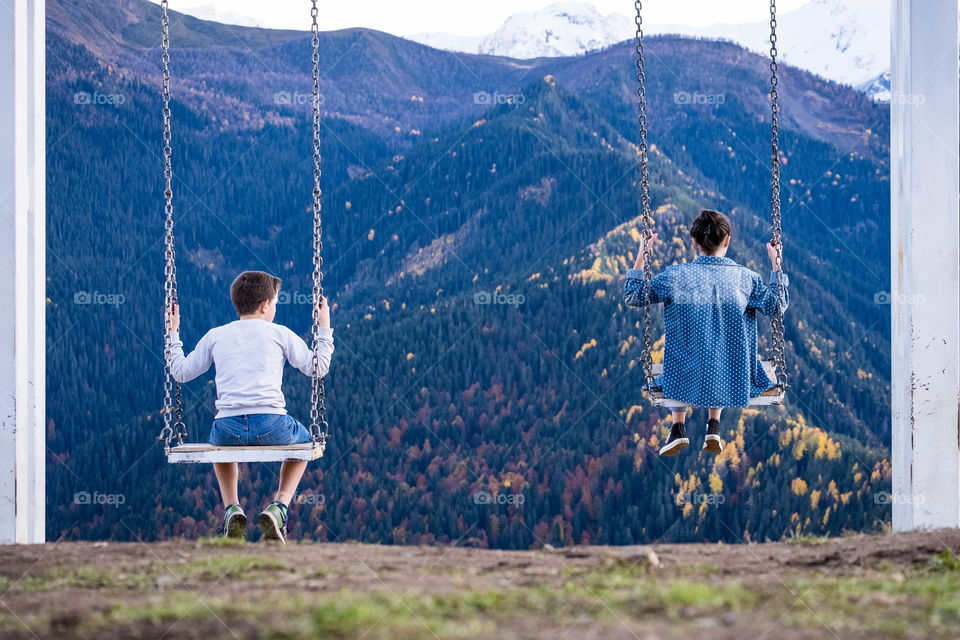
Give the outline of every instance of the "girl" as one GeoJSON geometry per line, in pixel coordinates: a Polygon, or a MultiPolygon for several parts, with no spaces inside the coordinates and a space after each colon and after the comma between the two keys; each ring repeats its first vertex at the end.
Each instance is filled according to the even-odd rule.
{"type": "MultiPolygon", "coordinates": [[[[719,419],[722,407],[747,406],[749,397],[761,394],[775,385],[763,368],[757,353],[757,311],[769,316],[788,307],[787,275],[778,270],[776,242],[772,240],[766,247],[772,266],[768,287],[759,274],[726,257],[731,235],[730,218],[716,211],[702,210],[690,230],[698,256],[692,263],[672,265],[651,279],[650,292],[646,290],[643,273],[645,252],[643,238],[634,268],[627,271],[623,292],[625,305],[636,307],[660,302],[664,304],[665,345],[663,371],[655,380],[665,396],[691,405],[710,408],[703,450],[719,453],[723,446],[719,431],[719,419]],[[783,280],[782,296],[778,296],[776,285],[778,274],[783,280]]],[[[684,430],[685,407],[671,410],[673,423],[669,437],[660,450],[660,456],[673,456],[690,443],[684,430]]]]}

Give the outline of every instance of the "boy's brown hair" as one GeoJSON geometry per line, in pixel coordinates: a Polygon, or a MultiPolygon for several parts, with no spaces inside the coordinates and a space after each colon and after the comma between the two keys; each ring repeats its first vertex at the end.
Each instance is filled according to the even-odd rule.
{"type": "Polygon", "coordinates": [[[715,253],[725,239],[731,232],[730,220],[727,216],[715,210],[703,209],[691,227],[690,234],[704,252],[711,255],[715,253]]]}
{"type": "Polygon", "coordinates": [[[230,293],[232,301],[239,315],[248,315],[256,312],[262,302],[271,300],[279,292],[282,280],[263,271],[244,271],[236,277],[231,286],[230,293]]]}

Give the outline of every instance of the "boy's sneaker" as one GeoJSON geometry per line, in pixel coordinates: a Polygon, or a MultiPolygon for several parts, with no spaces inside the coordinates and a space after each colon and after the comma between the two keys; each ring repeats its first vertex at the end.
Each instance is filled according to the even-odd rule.
{"type": "Polygon", "coordinates": [[[680,450],[690,444],[685,432],[684,423],[678,422],[673,424],[667,441],[660,450],[659,454],[664,457],[676,455],[680,450]]]}
{"type": "Polygon", "coordinates": [[[223,537],[234,539],[244,539],[247,525],[247,519],[241,507],[237,503],[227,507],[225,511],[224,521],[217,529],[217,535],[223,537]]]}
{"type": "Polygon", "coordinates": [[[262,511],[257,518],[264,535],[264,540],[269,541],[279,541],[285,544],[287,532],[288,506],[283,503],[275,500],[262,511]]]}
{"type": "Polygon", "coordinates": [[[720,421],[717,419],[708,419],[707,431],[703,447],[703,450],[712,453],[721,453],[723,446],[723,442],[720,436],[720,421]]]}

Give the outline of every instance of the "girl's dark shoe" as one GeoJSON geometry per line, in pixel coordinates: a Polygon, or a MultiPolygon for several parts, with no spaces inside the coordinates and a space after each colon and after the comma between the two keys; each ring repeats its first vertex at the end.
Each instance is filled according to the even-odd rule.
{"type": "Polygon", "coordinates": [[[667,441],[660,450],[659,454],[664,457],[676,455],[680,450],[689,444],[689,440],[686,435],[683,422],[679,422],[673,424],[667,441]]]}
{"type": "Polygon", "coordinates": [[[720,436],[720,421],[717,419],[708,419],[707,431],[703,447],[705,451],[716,454],[721,452],[723,447],[723,442],[720,436]]]}

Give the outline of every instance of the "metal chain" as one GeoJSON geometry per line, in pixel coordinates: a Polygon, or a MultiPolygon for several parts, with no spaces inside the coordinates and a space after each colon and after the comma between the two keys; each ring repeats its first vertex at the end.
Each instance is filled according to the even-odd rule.
{"type": "MultiPolygon", "coordinates": [[[[642,0],[635,0],[636,18],[636,63],[637,69],[640,142],[639,144],[641,182],[641,216],[644,265],[643,269],[644,291],[649,297],[652,277],[652,268],[649,257],[649,249],[655,223],[650,211],[650,200],[648,175],[646,105],[643,34],[642,25],[642,0]]],[[[643,334],[643,368],[646,380],[646,387],[651,390],[656,382],[652,372],[652,321],[650,305],[644,305],[643,334]]]]}
{"type": "MultiPolygon", "coordinates": [[[[164,176],[165,182],[165,302],[164,311],[165,317],[177,300],[176,270],[175,259],[173,225],[171,142],[172,136],[171,132],[169,50],[169,29],[168,0],[161,0],[162,47],[162,71],[163,119],[164,128],[163,137],[164,176]]],[[[165,331],[165,374],[163,415],[164,425],[158,438],[168,450],[174,437],[180,445],[187,434],[182,419],[182,397],[180,384],[173,381],[169,365],[171,346],[171,333],[168,327],[165,331]]]]}
{"type": "Polygon", "coordinates": [[[312,72],[313,86],[313,156],[314,165],[313,214],[313,322],[312,327],[313,373],[311,388],[311,442],[325,444],[328,435],[328,424],[326,418],[324,379],[319,374],[319,351],[320,347],[319,302],[323,294],[321,214],[321,194],[320,183],[321,173],[320,128],[319,53],[318,16],[317,0],[312,0],[311,14],[312,20],[311,30],[313,51],[312,56],[313,68],[312,72]]]}
{"type": "MultiPolygon", "coordinates": [[[[782,273],[782,263],[783,259],[781,219],[779,143],[778,120],[779,113],[778,96],[778,86],[776,0],[770,0],[770,24],[771,116],[771,143],[772,147],[771,170],[771,236],[777,247],[776,267],[778,300],[784,293],[782,273]]],[[[778,384],[784,391],[788,387],[786,373],[783,310],[778,306],[771,320],[773,339],[773,357],[778,384]]]]}

